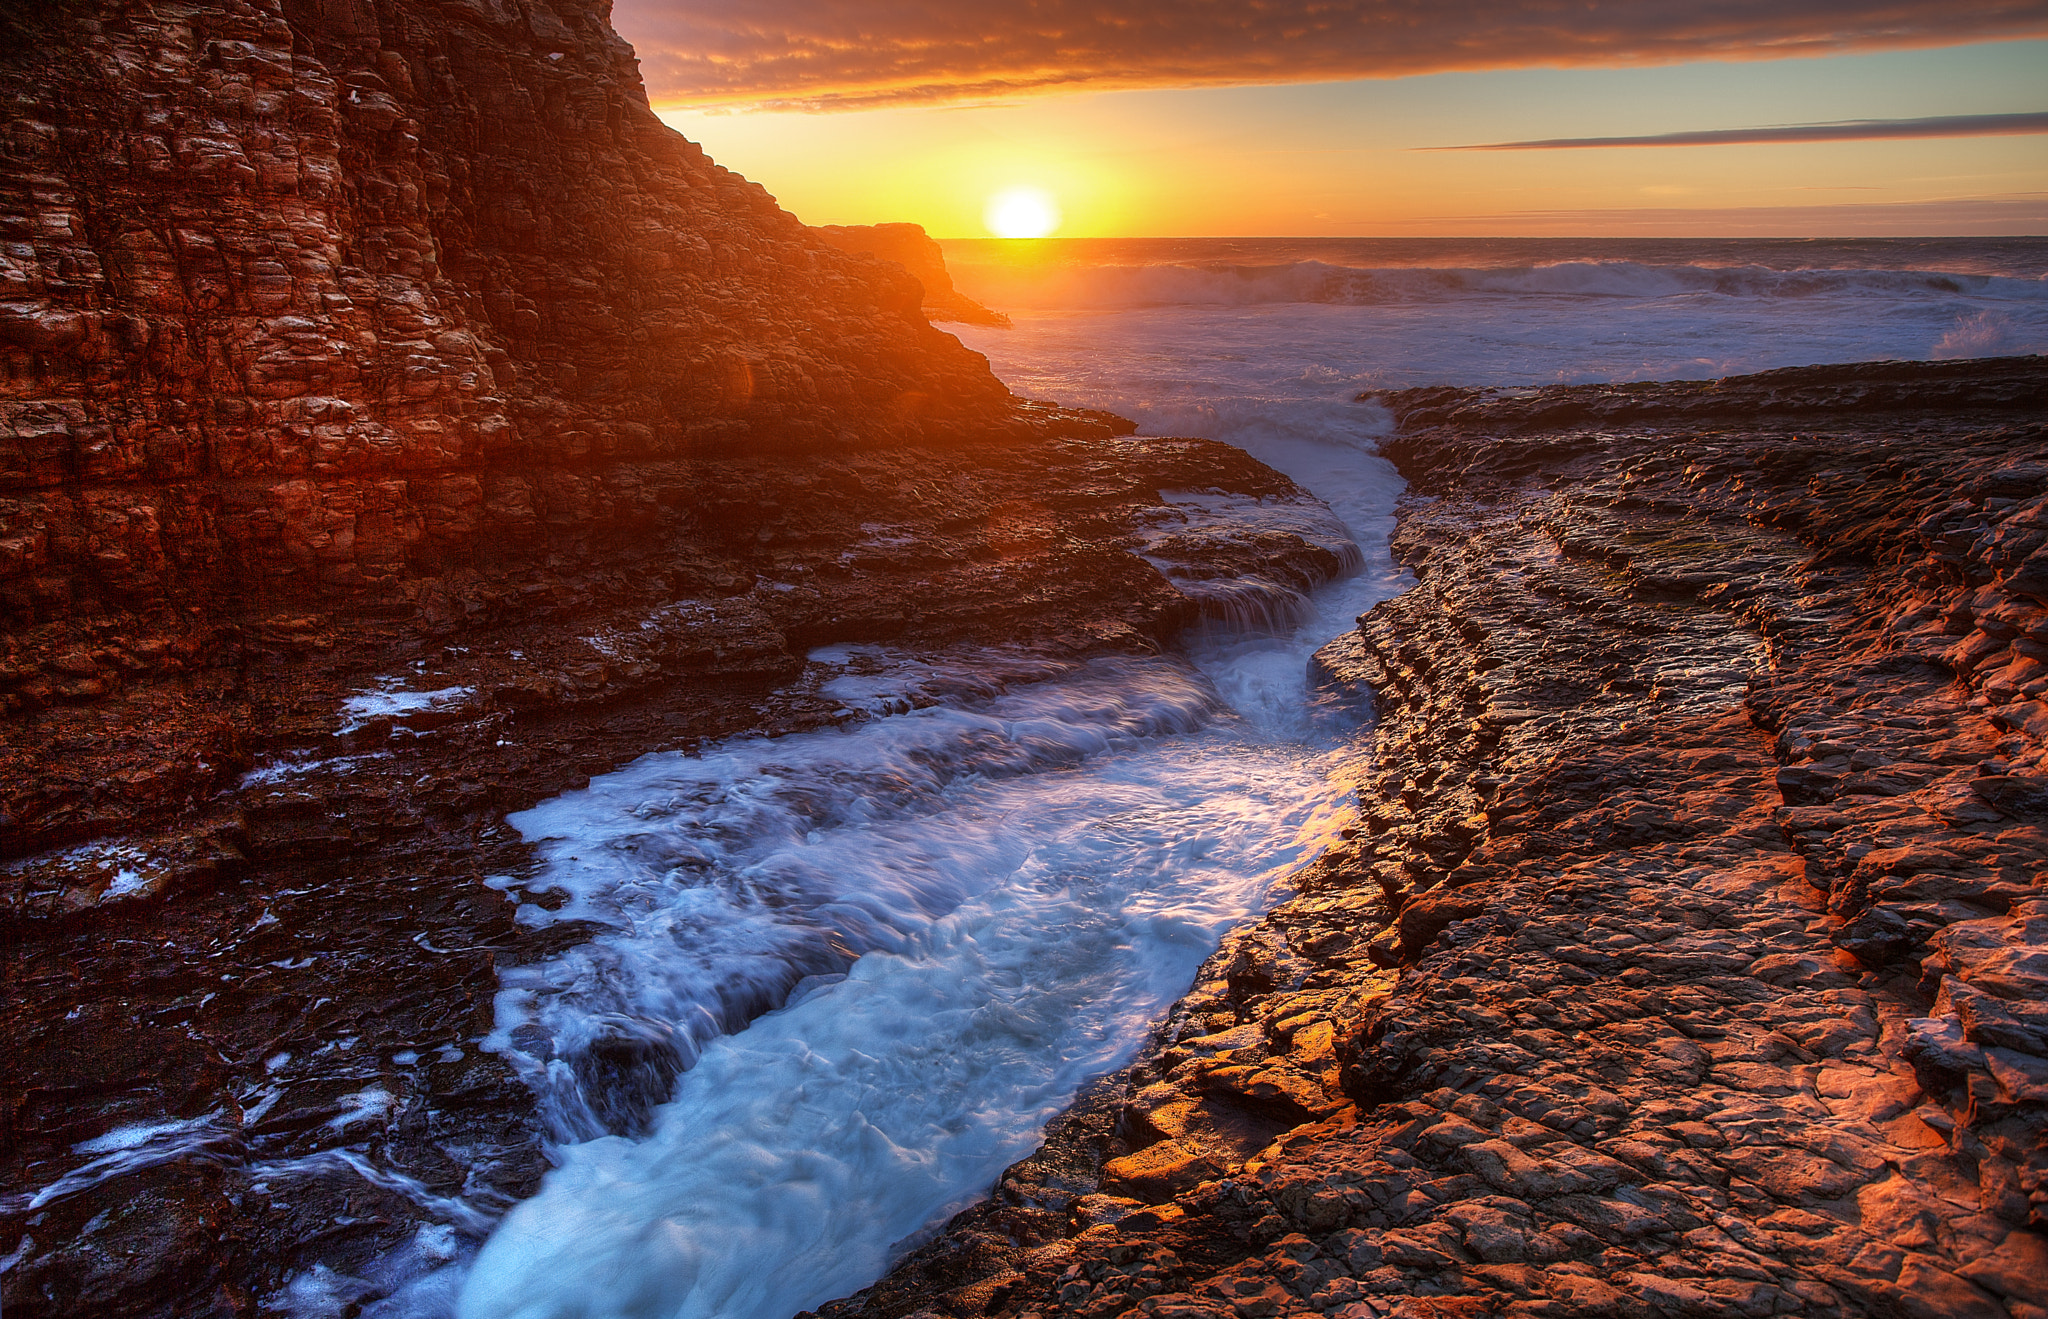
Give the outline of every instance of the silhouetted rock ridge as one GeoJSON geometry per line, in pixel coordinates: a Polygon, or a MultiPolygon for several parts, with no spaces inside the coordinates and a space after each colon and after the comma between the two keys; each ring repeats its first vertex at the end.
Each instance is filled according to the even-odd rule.
{"type": "Polygon", "coordinates": [[[965,296],[956,289],[944,263],[943,249],[918,224],[890,223],[867,226],[820,226],[816,231],[826,242],[844,251],[872,256],[901,266],[924,287],[923,307],[929,319],[1008,327],[1011,319],[965,296]]]}

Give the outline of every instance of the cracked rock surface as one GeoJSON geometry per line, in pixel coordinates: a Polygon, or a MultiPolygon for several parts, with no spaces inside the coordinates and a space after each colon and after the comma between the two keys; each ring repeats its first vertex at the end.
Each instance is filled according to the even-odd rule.
{"type": "Polygon", "coordinates": [[[1161,646],[1205,607],[1186,584],[1238,575],[1305,591],[1339,570],[1329,546],[1191,525],[1160,491],[1191,488],[1306,501],[1294,483],[1220,443],[1128,438],[1129,422],[1022,402],[919,310],[920,287],[893,264],[840,252],[654,118],[606,0],[83,0],[0,6],[0,992],[0,1286],[7,1315],[252,1316],[308,1271],[358,1276],[401,1241],[447,1250],[532,1186],[543,1166],[532,1095],[476,1040],[490,1029],[499,963],[544,958],[588,931],[522,927],[503,891],[535,865],[503,818],[649,752],[851,720],[805,653],[830,643],[1027,649],[1050,664],[1161,646]]]}
{"type": "Polygon", "coordinates": [[[0,20],[0,614],[0,713],[101,699],[141,676],[176,677],[221,646],[223,626],[286,627],[294,618],[411,619],[443,627],[522,608],[535,592],[606,569],[656,541],[692,541],[708,503],[744,504],[748,457],[769,468],[888,446],[1105,433],[1100,425],[1020,407],[980,357],[924,320],[918,284],[895,265],[840,252],[652,115],[632,55],[598,0],[95,0],[10,7],[0,20]]]}
{"type": "Polygon", "coordinates": [[[1225,944],[1137,1066],[1098,1085],[994,1191],[872,1289],[823,1313],[1268,1319],[1272,1316],[1889,1316],[2033,1319],[2048,1314],[2048,1021],[2048,704],[2048,434],[2042,423],[2048,364],[2039,359],[1815,369],[1698,385],[1410,392],[1380,398],[1405,426],[1385,447],[1412,484],[1394,545],[1419,582],[1318,655],[1328,681],[1371,687],[1379,705],[1357,836],[1298,877],[1298,895],[1225,944]]]}

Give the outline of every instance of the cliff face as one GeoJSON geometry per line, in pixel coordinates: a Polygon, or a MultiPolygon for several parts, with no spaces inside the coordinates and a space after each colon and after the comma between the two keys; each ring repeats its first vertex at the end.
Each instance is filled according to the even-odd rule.
{"type": "MultiPolygon", "coordinates": [[[[651,750],[824,726],[851,717],[805,651],[833,642],[1030,647],[1055,661],[1158,646],[1203,606],[1136,550],[1182,516],[1159,493],[1183,487],[1306,500],[1287,479],[1214,442],[1114,438],[1128,423],[1014,400],[976,356],[923,320],[919,285],[894,265],[837,251],[656,121],[597,0],[88,0],[0,10],[0,937],[0,1247],[7,1314],[183,1316],[349,1308],[394,1247],[482,1231],[543,1167],[531,1093],[477,1040],[491,1029],[498,965],[550,955],[549,937],[517,922],[499,886],[534,863],[504,817],[651,750]]],[[[1338,570],[1333,553],[1292,537],[1220,531],[1173,536],[1193,579],[1245,574],[1306,589],[1338,570]]]]}
{"type": "Polygon", "coordinates": [[[923,321],[917,285],[893,267],[834,252],[751,185],[660,124],[647,107],[630,48],[610,30],[603,0],[206,0],[144,5],[16,6],[0,54],[0,617],[18,650],[0,674],[0,709],[97,696],[131,673],[177,667],[203,645],[208,623],[335,606],[448,614],[546,561],[582,562],[600,546],[685,530],[700,488],[695,458],[940,440],[1012,427],[1011,399],[980,358],[923,321]],[[160,633],[145,649],[106,654],[79,626],[99,615],[156,614],[160,633]]]}

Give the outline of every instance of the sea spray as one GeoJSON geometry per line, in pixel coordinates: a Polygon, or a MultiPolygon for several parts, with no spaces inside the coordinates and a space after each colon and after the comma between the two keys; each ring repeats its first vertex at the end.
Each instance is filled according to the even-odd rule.
{"type": "Polygon", "coordinates": [[[1277,736],[1220,707],[1213,682],[1189,663],[1166,659],[1101,661],[968,707],[938,706],[870,719],[849,730],[729,746],[710,757],[652,757],[518,822],[540,831],[551,861],[590,867],[567,910],[608,924],[586,960],[568,956],[506,991],[507,1039],[536,1019],[573,1051],[577,1026],[625,1006],[651,1017],[703,999],[711,948],[730,940],[741,962],[773,967],[787,1004],[732,1035],[709,1034],[640,1139],[609,1135],[566,1146],[542,1193],[515,1210],[484,1249],[464,1293],[464,1316],[669,1315],[784,1316],[865,1284],[903,1241],[986,1187],[1090,1077],[1123,1062],[1226,930],[1263,906],[1276,882],[1324,848],[1348,815],[1329,774],[1341,743],[1277,736]],[[660,870],[684,843],[724,852],[711,863],[733,880],[712,923],[680,891],[694,880],[660,870]],[[783,957],[779,940],[813,936],[844,951],[835,971],[783,957]],[[689,912],[688,939],[674,939],[671,916],[689,912]]]}
{"type": "Polygon", "coordinates": [[[856,646],[813,653],[855,721],[844,729],[648,759],[516,820],[542,849],[559,919],[591,920],[599,933],[549,966],[507,973],[497,1040],[548,1093],[564,1145],[543,1191],[509,1215],[477,1259],[463,1291],[463,1316],[707,1315],[780,1318],[871,1282],[905,1244],[990,1186],[1088,1079],[1125,1061],[1227,930],[1263,908],[1289,872],[1316,856],[1353,816],[1337,768],[1356,752],[1357,709],[1311,691],[1307,655],[1400,583],[1382,548],[1397,482],[1368,450],[1382,413],[1343,400],[1344,383],[1320,379],[1262,406],[1270,442],[1344,493],[1341,523],[1317,506],[1181,492],[1132,548],[1194,582],[1185,539],[1203,534],[1288,536],[1350,576],[1310,593],[1282,582],[1247,588],[1265,599],[1249,631],[1198,628],[1187,657],[1127,658],[1056,667],[1006,652],[924,657],[856,646]],[[590,1135],[606,1115],[577,1109],[579,1034],[618,1016],[683,1024],[691,1064],[628,1134],[590,1135]],[[780,994],[785,1004],[741,1029],[703,1004],[730,1005],[734,1019],[780,994]]]}

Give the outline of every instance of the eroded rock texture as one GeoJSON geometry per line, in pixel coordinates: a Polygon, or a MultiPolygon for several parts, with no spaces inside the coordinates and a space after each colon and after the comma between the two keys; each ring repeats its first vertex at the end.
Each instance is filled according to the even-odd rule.
{"type": "Polygon", "coordinates": [[[1099,1086],[982,1205],[860,1299],[864,1316],[1014,1314],[1244,1319],[1317,1312],[1343,1316],[2039,1316],[2048,1313],[2048,1050],[2041,1032],[2048,993],[2048,582],[2047,362],[2020,361],[1783,372],[1713,385],[1408,394],[1384,400],[1412,424],[1387,447],[1415,487],[1394,543],[1419,580],[1318,657],[1333,682],[1371,685],[1380,705],[1358,836],[1301,877],[1299,895],[1224,947],[1138,1067],[1099,1086]]]}
{"type": "Polygon", "coordinates": [[[602,0],[92,0],[0,10],[0,1000],[0,1290],[7,1315],[255,1315],[297,1279],[341,1310],[395,1286],[376,1263],[401,1242],[438,1259],[532,1185],[542,1165],[531,1097],[476,1040],[490,1028],[498,961],[537,958],[579,930],[519,927],[502,890],[534,865],[503,817],[649,751],[849,719],[804,655],[828,642],[1013,645],[1064,658],[1158,647],[1202,609],[1175,581],[1244,574],[1304,590],[1339,570],[1328,547],[1176,526],[1162,488],[1305,499],[1289,481],[1221,444],[1120,438],[1128,423],[1019,402],[918,310],[919,286],[891,265],[840,253],[653,119],[602,0]]]}
{"type": "Polygon", "coordinates": [[[0,594],[13,652],[0,679],[5,710],[101,695],[129,675],[180,670],[214,625],[336,607],[459,617],[517,592],[541,565],[571,569],[677,528],[717,473],[692,466],[700,457],[838,450],[1031,430],[981,359],[923,320],[917,285],[893,266],[844,256],[652,117],[629,49],[610,29],[599,0],[285,0],[106,3],[11,7],[0,52],[0,594]],[[133,613],[156,626],[112,651],[93,623],[133,613]]]}

